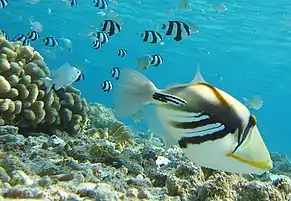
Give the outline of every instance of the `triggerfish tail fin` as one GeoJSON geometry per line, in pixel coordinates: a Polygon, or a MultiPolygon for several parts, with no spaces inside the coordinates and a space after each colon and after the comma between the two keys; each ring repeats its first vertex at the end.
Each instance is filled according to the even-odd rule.
{"type": "Polygon", "coordinates": [[[128,69],[124,69],[122,73],[119,78],[119,82],[116,86],[115,90],[114,103],[115,112],[117,116],[121,117],[130,116],[136,113],[146,105],[150,104],[154,101],[152,97],[154,93],[158,91],[154,84],[146,77],[137,71],[128,69]]]}
{"type": "Polygon", "coordinates": [[[42,78],[42,80],[44,84],[46,87],[46,88],[45,92],[48,93],[49,93],[54,84],[53,80],[48,77],[44,77],[46,78],[42,78]]]}

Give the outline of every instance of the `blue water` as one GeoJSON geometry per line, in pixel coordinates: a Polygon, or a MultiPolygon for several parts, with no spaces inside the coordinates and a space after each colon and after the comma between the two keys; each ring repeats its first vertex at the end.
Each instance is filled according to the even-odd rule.
{"type": "MultiPolygon", "coordinates": [[[[291,108],[290,104],[291,96],[291,59],[290,55],[291,43],[291,3],[286,0],[276,1],[251,0],[225,1],[228,9],[225,13],[219,13],[212,9],[212,5],[221,2],[213,1],[190,1],[191,12],[178,12],[169,16],[169,10],[177,8],[179,1],[162,0],[164,1],[145,0],[140,4],[135,0],[119,1],[115,4],[110,4],[110,8],[119,14],[118,20],[122,21],[122,31],[111,38],[108,44],[104,45],[101,50],[93,50],[91,41],[87,34],[94,29],[89,27],[93,25],[99,28],[101,23],[108,17],[98,15],[99,10],[92,5],[92,1],[79,0],[79,5],[75,7],[67,7],[61,0],[41,0],[38,4],[30,5],[23,0],[10,0],[7,8],[0,10],[0,26],[11,37],[19,33],[27,33],[30,29],[28,18],[32,16],[43,24],[44,29],[40,36],[49,36],[70,38],[73,43],[73,52],[55,50],[57,55],[56,59],[44,58],[50,69],[55,69],[65,62],[79,65],[85,75],[85,81],[74,84],[88,101],[95,101],[100,102],[109,107],[112,107],[112,93],[104,94],[100,88],[100,84],[105,80],[110,78],[110,72],[113,67],[138,69],[137,64],[137,58],[146,53],[154,54],[159,53],[164,57],[164,63],[157,68],[151,68],[142,72],[151,79],[158,87],[163,88],[179,83],[189,82],[194,77],[197,63],[200,63],[202,73],[208,82],[226,91],[241,101],[243,96],[250,97],[255,94],[261,95],[264,101],[264,106],[259,110],[254,112],[258,120],[258,126],[265,141],[270,150],[284,152],[291,155],[291,133],[290,129],[291,119],[291,108]],[[194,34],[179,42],[171,40],[165,40],[165,46],[143,43],[139,35],[144,29],[155,29],[157,25],[173,19],[186,20],[196,24],[199,29],[199,34],[194,34]],[[116,51],[121,48],[125,48],[128,52],[127,57],[121,58],[116,55],[116,51]],[[53,12],[48,16],[48,8],[53,12]],[[90,60],[89,64],[83,60],[90,60]]],[[[37,50],[41,51],[44,47],[40,40],[31,45],[37,50]]]]}

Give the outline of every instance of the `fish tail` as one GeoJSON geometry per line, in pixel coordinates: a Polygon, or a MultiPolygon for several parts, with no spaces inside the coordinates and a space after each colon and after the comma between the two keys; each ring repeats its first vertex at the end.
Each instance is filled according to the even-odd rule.
{"type": "Polygon", "coordinates": [[[154,102],[153,95],[159,91],[151,81],[146,77],[137,71],[128,69],[124,69],[122,73],[119,78],[119,83],[115,86],[114,106],[116,115],[120,117],[130,116],[135,114],[145,106],[154,102]]]}
{"type": "Polygon", "coordinates": [[[53,80],[47,77],[43,78],[42,79],[42,80],[44,84],[46,87],[46,88],[45,92],[48,93],[49,93],[54,84],[53,80]]]}

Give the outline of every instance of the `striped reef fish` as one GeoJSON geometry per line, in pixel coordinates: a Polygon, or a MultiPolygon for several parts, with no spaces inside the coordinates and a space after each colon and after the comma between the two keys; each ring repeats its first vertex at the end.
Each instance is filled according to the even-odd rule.
{"type": "Polygon", "coordinates": [[[38,32],[37,32],[33,30],[34,31],[32,31],[27,34],[27,38],[31,41],[34,41],[38,39],[39,37],[39,36],[38,32]]]}
{"type": "Polygon", "coordinates": [[[4,8],[8,6],[8,0],[0,0],[0,8],[4,8]]]}
{"type": "Polygon", "coordinates": [[[4,37],[7,41],[8,39],[8,35],[4,30],[0,29],[0,37],[4,37]]]}
{"type": "Polygon", "coordinates": [[[96,50],[101,48],[102,47],[102,43],[97,39],[95,40],[93,40],[92,44],[93,42],[93,48],[96,49],[96,50]]]}
{"type": "Polygon", "coordinates": [[[111,72],[111,77],[115,78],[117,81],[119,79],[120,73],[120,69],[118,67],[114,67],[111,72]]]}
{"type": "Polygon", "coordinates": [[[121,27],[119,23],[113,20],[104,20],[104,21],[101,26],[101,31],[106,33],[110,36],[114,35],[120,32],[121,31],[121,27]]]}
{"type": "Polygon", "coordinates": [[[54,37],[45,37],[43,40],[43,42],[45,46],[53,47],[57,47],[59,44],[58,40],[54,37]]]}
{"type": "Polygon", "coordinates": [[[94,0],[94,6],[98,8],[99,9],[107,9],[108,7],[108,2],[105,0],[94,0]]]}
{"type": "Polygon", "coordinates": [[[17,34],[12,40],[16,42],[18,41],[22,42],[22,44],[26,46],[29,45],[30,45],[30,41],[29,41],[28,37],[23,34],[17,34]]]}
{"type": "Polygon", "coordinates": [[[78,4],[77,0],[69,0],[69,2],[70,6],[74,6],[78,5],[78,4]]]}
{"type": "Polygon", "coordinates": [[[152,56],[150,64],[156,67],[157,67],[161,64],[163,63],[163,59],[161,55],[157,54],[156,54],[152,56]]]}
{"type": "Polygon", "coordinates": [[[155,31],[151,30],[146,30],[140,35],[142,38],[143,42],[147,42],[153,44],[157,43],[161,43],[163,39],[161,34],[155,31]]]}
{"type": "Polygon", "coordinates": [[[175,20],[171,20],[173,21],[168,21],[168,25],[164,24],[162,25],[162,29],[167,29],[166,33],[164,34],[167,36],[174,36],[173,40],[178,41],[182,40],[183,37],[190,36],[191,34],[191,30],[190,26],[185,23],[186,22],[175,20]]]}
{"type": "Polygon", "coordinates": [[[101,85],[101,90],[104,92],[110,92],[113,88],[112,82],[109,80],[105,80],[101,85]]]}
{"type": "Polygon", "coordinates": [[[125,49],[120,49],[117,51],[117,55],[121,57],[122,57],[126,56],[127,52],[125,49]]]}
{"type": "Polygon", "coordinates": [[[99,31],[100,32],[93,33],[91,34],[103,44],[107,43],[109,41],[109,37],[107,33],[99,31]]]}
{"type": "Polygon", "coordinates": [[[125,68],[119,78],[119,83],[115,86],[114,105],[115,111],[117,116],[122,117],[133,115],[143,109],[150,129],[156,134],[163,133],[165,141],[167,147],[174,144],[179,144],[188,158],[198,165],[209,168],[233,173],[250,174],[261,174],[268,171],[273,167],[270,155],[257,127],[257,120],[243,104],[227,93],[205,82],[200,72],[197,73],[193,81],[186,84],[174,86],[165,90],[157,89],[151,81],[139,72],[125,68]],[[153,111],[145,110],[144,106],[153,104],[153,111]]]}

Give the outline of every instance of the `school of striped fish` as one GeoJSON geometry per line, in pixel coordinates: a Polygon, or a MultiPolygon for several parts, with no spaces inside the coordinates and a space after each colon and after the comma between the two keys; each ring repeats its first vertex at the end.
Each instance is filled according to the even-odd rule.
{"type": "MultiPolygon", "coordinates": [[[[195,163],[204,167],[233,173],[252,174],[261,174],[270,170],[273,166],[268,150],[259,131],[256,118],[250,111],[260,109],[263,105],[263,101],[258,94],[250,98],[243,97],[244,104],[221,89],[217,88],[206,81],[201,74],[199,67],[192,81],[186,84],[176,85],[166,89],[159,89],[143,74],[132,69],[122,69],[113,66],[110,73],[112,79],[118,80],[114,90],[110,79],[105,80],[101,85],[101,90],[106,93],[114,91],[114,109],[117,116],[122,117],[130,116],[134,117],[139,116],[147,121],[149,127],[155,134],[159,134],[164,140],[166,147],[173,145],[179,145],[183,150],[186,156],[195,163]],[[152,108],[144,107],[151,104],[152,108]]],[[[147,29],[140,34],[143,43],[164,45],[164,36],[178,42],[199,32],[198,28],[194,25],[181,20],[170,20],[158,27],[160,31],[147,29]]],[[[0,29],[0,36],[13,41],[18,41],[25,45],[29,45],[37,40],[41,40],[44,46],[53,47],[58,47],[61,41],[67,47],[69,52],[73,52],[73,43],[65,37],[59,38],[50,35],[41,36],[42,25],[31,17],[30,22],[32,29],[29,33],[20,33],[11,38],[6,31],[0,29]]],[[[47,89],[47,93],[52,89],[56,91],[81,80],[85,79],[83,72],[75,66],[65,63],[56,70],[52,72],[52,76],[43,79],[47,89]]],[[[109,42],[112,36],[121,32],[123,24],[114,19],[105,19],[97,31],[88,34],[92,39],[92,48],[97,51],[109,42]]],[[[158,67],[164,62],[161,54],[144,54],[137,58],[137,66],[142,70],[148,70],[150,66],[158,67]]],[[[105,11],[110,6],[108,0],[94,0],[92,6],[105,11]]],[[[124,48],[117,48],[116,56],[122,58],[131,54],[124,48]]],[[[219,12],[224,12],[228,9],[225,4],[220,3],[212,6],[219,12]]],[[[72,7],[79,5],[79,0],[61,0],[68,5],[72,7]]],[[[179,9],[189,9],[188,0],[180,0],[179,9]]],[[[9,0],[0,0],[0,8],[4,9],[9,6],[9,0]]],[[[35,4],[40,1],[26,0],[31,4],[35,4]]],[[[52,13],[49,8],[48,13],[52,13]]]]}

